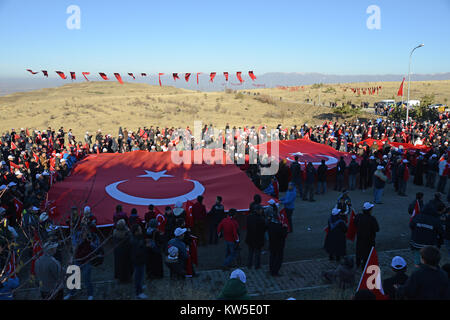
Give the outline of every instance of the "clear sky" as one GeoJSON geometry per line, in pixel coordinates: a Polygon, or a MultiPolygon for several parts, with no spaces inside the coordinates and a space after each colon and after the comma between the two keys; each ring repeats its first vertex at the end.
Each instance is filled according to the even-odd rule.
{"type": "Polygon", "coordinates": [[[406,0],[304,1],[229,0],[225,1],[213,0],[116,1],[110,0],[0,0],[0,77],[22,77],[26,75],[25,68],[50,70],[55,78],[54,70],[75,71],[136,73],[179,72],[228,72],[254,70],[255,74],[270,72],[316,72],[332,74],[403,74],[407,72],[409,51],[417,45],[424,42],[425,46],[414,53],[413,73],[437,73],[450,71],[450,0],[410,1],[406,0]],[[380,6],[381,30],[369,30],[365,24],[369,16],[365,11],[370,4],[380,6]],[[81,30],[69,30],[65,24],[70,15],[66,13],[68,5],[78,5],[81,10],[81,30]]]}

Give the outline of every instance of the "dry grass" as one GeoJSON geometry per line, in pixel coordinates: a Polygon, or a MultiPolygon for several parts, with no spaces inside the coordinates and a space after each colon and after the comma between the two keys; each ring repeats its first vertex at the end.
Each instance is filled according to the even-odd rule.
{"type": "MultiPolygon", "coordinates": [[[[42,130],[48,126],[55,127],[63,126],[67,130],[72,128],[76,137],[80,139],[86,131],[94,132],[98,129],[117,136],[119,126],[133,130],[145,126],[193,126],[196,119],[223,129],[227,122],[232,126],[263,125],[274,127],[280,123],[287,126],[304,123],[313,124],[321,123],[326,119],[332,120],[332,110],[327,107],[330,101],[359,103],[364,100],[371,103],[384,99],[396,98],[399,82],[366,83],[316,86],[305,86],[305,90],[295,91],[288,91],[275,88],[250,90],[207,93],[176,88],[168,86],[163,87],[128,83],[121,85],[115,82],[91,82],[70,84],[61,87],[18,93],[0,97],[0,132],[21,127],[42,130]],[[349,90],[343,91],[343,86],[358,87],[370,87],[382,84],[383,88],[379,96],[363,95],[359,97],[349,90]],[[304,101],[309,98],[314,104],[308,104],[304,101]],[[318,106],[319,91],[322,106],[318,106]]],[[[411,83],[411,99],[417,99],[426,94],[436,94],[436,102],[445,103],[450,96],[450,81],[427,81],[411,83]]]]}

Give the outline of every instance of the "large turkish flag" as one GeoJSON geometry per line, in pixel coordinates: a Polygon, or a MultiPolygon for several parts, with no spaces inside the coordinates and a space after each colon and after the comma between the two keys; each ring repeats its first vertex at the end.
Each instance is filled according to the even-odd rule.
{"type": "Polygon", "coordinates": [[[97,155],[90,155],[76,165],[71,176],[62,182],[54,184],[49,193],[49,201],[53,201],[57,208],[54,220],[58,225],[64,225],[72,206],[80,208],[89,205],[96,217],[98,226],[109,226],[113,224],[113,216],[116,205],[122,205],[124,212],[129,214],[132,208],[136,208],[140,217],[143,218],[149,204],[155,205],[163,212],[165,206],[172,206],[179,201],[183,203],[189,200],[195,200],[199,194],[204,196],[204,202],[208,211],[215,202],[217,195],[222,196],[225,210],[232,208],[243,211],[248,209],[253,197],[257,193],[261,195],[265,206],[270,198],[255,187],[246,174],[233,164],[175,164],[171,157],[172,152],[154,152],[137,151],[123,154],[112,154],[104,153],[97,155]]]}
{"type": "Polygon", "coordinates": [[[298,160],[302,165],[307,162],[311,161],[316,169],[321,163],[322,158],[328,167],[328,169],[336,168],[341,156],[343,156],[346,164],[349,164],[351,160],[351,154],[338,151],[330,146],[318,143],[305,139],[297,139],[295,140],[288,140],[272,141],[267,143],[261,144],[257,146],[258,149],[263,155],[265,150],[269,156],[273,156],[281,160],[286,159],[289,164],[295,160],[295,156],[298,155],[298,160]],[[278,143],[278,156],[276,155],[277,149],[273,144],[275,144],[278,143]]]}

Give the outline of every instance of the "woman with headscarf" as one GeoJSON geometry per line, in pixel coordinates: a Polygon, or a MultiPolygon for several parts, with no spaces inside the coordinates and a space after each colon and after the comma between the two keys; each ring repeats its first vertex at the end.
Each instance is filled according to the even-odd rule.
{"type": "Polygon", "coordinates": [[[225,284],[220,294],[217,299],[220,300],[249,300],[250,298],[247,291],[246,285],[246,276],[244,272],[240,269],[235,269],[231,274],[229,280],[225,284]]]}
{"type": "Polygon", "coordinates": [[[129,230],[124,219],[120,219],[117,223],[115,228],[113,232],[114,252],[114,277],[123,283],[127,283],[131,281],[132,271],[133,273],[132,267],[130,251],[130,237],[131,235],[129,230]]]}
{"type": "Polygon", "coordinates": [[[149,221],[149,225],[146,231],[146,238],[148,254],[147,253],[146,271],[147,279],[163,278],[163,268],[162,249],[163,245],[161,235],[157,228],[158,224],[156,219],[152,219],[149,221]]]}
{"type": "Polygon", "coordinates": [[[333,207],[331,215],[328,221],[328,231],[325,240],[324,249],[328,252],[330,261],[334,261],[334,257],[339,262],[341,257],[346,255],[346,238],[347,226],[344,220],[344,216],[340,214],[342,209],[334,208],[333,207]]]}

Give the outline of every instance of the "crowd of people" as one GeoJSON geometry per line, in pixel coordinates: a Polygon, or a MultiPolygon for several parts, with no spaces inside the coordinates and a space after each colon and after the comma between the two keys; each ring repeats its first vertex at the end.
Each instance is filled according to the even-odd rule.
{"type": "MultiPolygon", "coordinates": [[[[114,229],[110,237],[105,237],[97,228],[95,215],[88,206],[74,207],[67,218],[65,228],[57,227],[51,217],[52,206],[46,196],[52,185],[68,177],[77,161],[92,153],[120,153],[141,150],[152,152],[221,147],[237,160],[242,159],[256,150],[258,142],[276,139],[284,140],[301,138],[328,145],[340,151],[352,153],[352,160],[348,165],[342,156],[338,163],[335,174],[335,190],[343,193],[333,210],[328,223],[328,232],[325,248],[331,259],[338,261],[347,255],[345,241],[351,219],[357,228],[356,266],[364,266],[379,229],[376,219],[370,214],[373,204],[368,202],[364,204],[363,212],[350,219],[351,203],[346,190],[373,188],[373,202],[381,205],[385,184],[392,183],[399,196],[406,196],[411,174],[414,184],[437,189],[436,198],[425,205],[419,195],[411,210],[412,247],[416,253],[416,266],[430,265],[436,267],[436,258],[427,246],[440,247],[444,242],[450,250],[449,216],[444,197],[447,180],[450,175],[448,162],[449,114],[443,114],[437,122],[358,121],[338,123],[326,122],[316,126],[303,125],[284,128],[279,124],[274,132],[265,127],[226,128],[216,131],[211,124],[202,128],[202,141],[195,141],[190,129],[149,127],[139,128],[135,132],[120,128],[117,138],[98,130],[95,137],[87,132],[83,141],[78,141],[71,131],[48,129],[43,131],[23,129],[6,132],[1,136],[0,169],[0,246],[1,296],[5,299],[12,298],[12,292],[20,286],[18,265],[30,265],[30,272],[41,282],[40,291],[43,299],[70,299],[77,290],[71,290],[64,296],[62,266],[68,261],[79,266],[88,292],[89,300],[94,298],[94,290],[91,280],[91,268],[102,263],[105,255],[104,245],[111,239],[114,245],[114,276],[120,282],[129,282],[133,279],[137,298],[144,299],[145,275],[149,279],[163,277],[163,264],[168,268],[172,279],[183,279],[196,276],[194,267],[197,263],[197,245],[216,244],[222,237],[226,244],[226,257],[221,268],[228,270],[233,267],[240,250],[241,236],[235,208],[225,212],[222,198],[218,196],[215,205],[207,210],[201,196],[189,206],[178,203],[173,208],[169,206],[162,212],[150,205],[143,220],[134,208],[128,216],[118,204],[114,217],[114,229]],[[402,143],[421,148],[392,147],[391,143],[402,143]],[[367,139],[382,140],[381,144],[366,144],[367,139]]],[[[292,220],[297,196],[306,201],[315,201],[314,197],[326,193],[329,168],[324,162],[316,169],[310,161],[304,168],[297,156],[292,163],[282,160],[276,175],[261,175],[261,168],[276,160],[268,158],[252,163],[244,162],[239,165],[259,189],[275,198],[266,208],[261,205],[261,196],[255,195],[247,216],[245,242],[249,249],[247,268],[261,268],[261,252],[267,243],[270,254],[270,274],[275,277],[280,275],[286,236],[295,229],[292,220]]],[[[242,280],[242,274],[238,271],[233,278],[242,280]]],[[[450,201],[450,187],[445,200],[450,201]]],[[[431,272],[423,271],[425,279],[431,272]]],[[[344,265],[349,266],[348,259],[344,259],[344,265]]]]}

